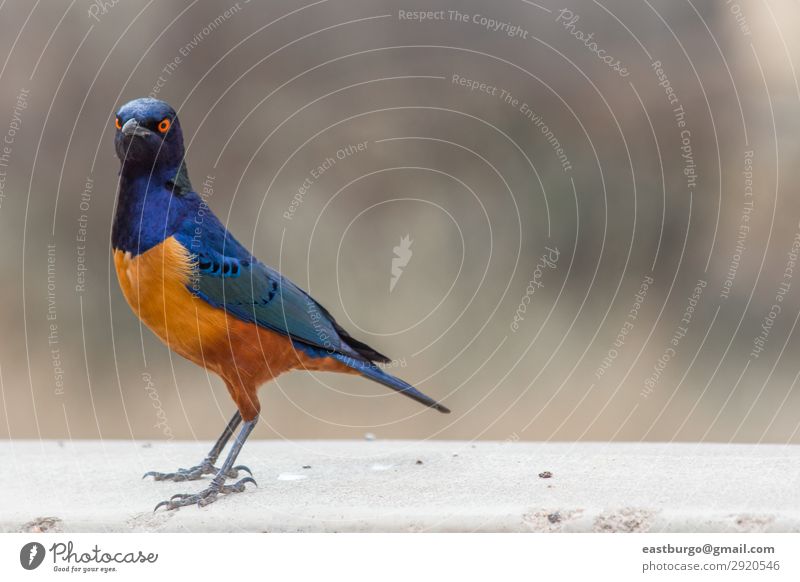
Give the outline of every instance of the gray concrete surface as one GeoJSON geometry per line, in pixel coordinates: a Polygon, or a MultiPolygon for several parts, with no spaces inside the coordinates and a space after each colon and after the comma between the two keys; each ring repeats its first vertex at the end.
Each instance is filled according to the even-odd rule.
{"type": "Polygon", "coordinates": [[[246,445],[240,461],[250,466],[259,484],[245,493],[222,497],[213,505],[152,513],[155,503],[176,493],[198,491],[211,479],[177,484],[140,479],[145,470],[169,470],[198,463],[210,444],[206,443],[94,441],[7,441],[0,443],[0,531],[122,532],[139,531],[281,531],[428,531],[601,532],[692,531],[703,532],[800,531],[800,446],[770,445],[432,442],[378,441],[253,441],[246,445]]]}

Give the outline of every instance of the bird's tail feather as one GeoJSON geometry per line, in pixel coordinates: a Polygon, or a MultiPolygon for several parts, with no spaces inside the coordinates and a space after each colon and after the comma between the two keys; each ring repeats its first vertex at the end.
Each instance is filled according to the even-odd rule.
{"type": "Polygon", "coordinates": [[[364,376],[396,391],[424,405],[443,413],[450,413],[450,410],[433,399],[424,394],[411,385],[402,380],[387,373],[372,363],[357,360],[351,357],[339,354],[332,354],[331,356],[354,369],[364,376]]]}

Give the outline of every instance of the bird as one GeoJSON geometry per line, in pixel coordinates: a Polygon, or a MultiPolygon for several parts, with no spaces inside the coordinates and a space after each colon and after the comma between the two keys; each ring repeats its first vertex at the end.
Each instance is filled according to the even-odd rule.
{"type": "Polygon", "coordinates": [[[144,475],[159,481],[194,481],[213,474],[208,487],[197,492],[179,494],[155,506],[171,510],[190,505],[206,506],[224,495],[243,492],[247,483],[257,484],[248,467],[234,463],[262,413],[258,393],[260,386],[293,369],[353,374],[375,381],[443,414],[451,410],[378,366],[391,359],[348,333],[321,304],[279,272],[260,261],[231,234],[192,185],[187,170],[183,132],[176,111],[167,102],[147,96],[127,102],[116,111],[114,143],[120,166],[117,198],[112,227],[111,246],[114,267],[121,291],[134,314],[174,352],[220,377],[237,409],[206,457],[197,465],[167,473],[151,471],[144,475]],[[238,426],[242,425],[221,467],[215,465],[238,426]],[[249,475],[238,480],[240,472],[249,475]]]}

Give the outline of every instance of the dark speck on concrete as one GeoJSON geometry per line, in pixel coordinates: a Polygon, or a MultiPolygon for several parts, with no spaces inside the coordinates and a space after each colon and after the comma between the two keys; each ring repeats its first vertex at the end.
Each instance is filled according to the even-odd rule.
{"type": "Polygon", "coordinates": [[[417,459],[415,464],[418,465],[422,465],[423,463],[423,461],[419,459],[417,459]]]}
{"type": "Polygon", "coordinates": [[[561,522],[561,516],[559,512],[555,512],[547,515],[547,519],[551,524],[555,524],[561,522]]]}
{"type": "Polygon", "coordinates": [[[544,471],[540,473],[539,474],[538,476],[543,479],[548,479],[553,477],[553,476],[552,472],[548,471],[544,471]]]}
{"type": "Polygon", "coordinates": [[[302,468],[305,469],[311,469],[311,466],[309,465],[303,465],[302,468]]]}

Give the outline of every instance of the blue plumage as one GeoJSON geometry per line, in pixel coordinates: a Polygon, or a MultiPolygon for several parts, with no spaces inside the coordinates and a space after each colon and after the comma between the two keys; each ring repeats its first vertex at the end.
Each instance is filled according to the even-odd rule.
{"type": "Polygon", "coordinates": [[[166,103],[151,99],[139,99],[126,104],[118,112],[118,126],[134,122],[140,135],[134,140],[125,139],[125,131],[118,132],[116,142],[117,153],[125,160],[125,171],[121,173],[119,201],[112,232],[112,246],[135,256],[148,251],[171,236],[189,251],[193,259],[194,270],[189,287],[192,294],[213,306],[222,309],[240,319],[288,336],[298,347],[316,358],[334,358],[369,378],[443,412],[448,410],[406,383],[382,371],[373,362],[388,362],[389,358],[347,333],[325,308],[281,274],[259,261],[230,233],[192,188],[184,162],[183,137],[177,115],[166,103]],[[157,126],[165,119],[170,119],[170,127],[163,137],[158,135],[157,126]]]}

